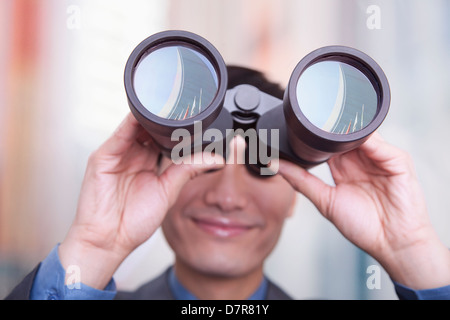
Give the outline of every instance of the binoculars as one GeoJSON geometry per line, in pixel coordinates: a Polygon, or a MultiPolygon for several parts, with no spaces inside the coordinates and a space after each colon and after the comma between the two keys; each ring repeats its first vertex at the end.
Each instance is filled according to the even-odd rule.
{"type": "MultiPolygon", "coordinates": [[[[124,82],[130,110],[160,148],[164,155],[173,155],[174,148],[179,148],[180,139],[174,132],[189,134],[182,148],[189,144],[196,150],[203,150],[213,143],[216,152],[221,153],[229,140],[230,133],[252,130],[255,134],[260,148],[265,147],[270,149],[272,156],[276,155],[308,169],[326,161],[333,155],[346,152],[358,147],[381,125],[387,114],[390,102],[390,91],[387,79],[383,71],[373,59],[359,50],[342,46],[329,46],[317,49],[303,58],[293,70],[282,100],[261,91],[252,85],[244,84],[229,89],[226,63],[218,51],[210,42],[196,34],[178,30],[170,30],[155,34],[142,41],[132,52],[125,67],[124,82]],[[207,132],[212,130],[213,134],[201,134],[207,132]]],[[[263,161],[262,153],[253,151],[247,146],[246,154],[250,163],[257,167],[266,167],[269,161],[263,161]]]]}

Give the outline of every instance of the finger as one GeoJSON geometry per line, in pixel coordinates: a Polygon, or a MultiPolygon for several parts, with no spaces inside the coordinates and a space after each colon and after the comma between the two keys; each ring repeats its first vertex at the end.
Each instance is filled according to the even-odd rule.
{"type": "Polygon", "coordinates": [[[386,161],[391,159],[397,155],[401,154],[401,150],[387,143],[376,131],[370,138],[359,147],[359,150],[363,152],[366,156],[373,160],[378,161],[386,161]]]}
{"type": "Polygon", "coordinates": [[[110,155],[116,155],[121,154],[128,150],[136,141],[137,136],[141,130],[141,126],[132,114],[133,113],[128,113],[128,114],[109,139],[104,142],[100,148],[103,153],[110,155]]]}
{"type": "Polygon", "coordinates": [[[199,175],[208,171],[221,169],[225,164],[223,157],[215,157],[208,153],[201,153],[202,161],[198,161],[200,155],[192,155],[189,162],[187,158],[186,158],[184,163],[178,164],[171,164],[160,176],[160,180],[164,189],[169,205],[170,207],[175,202],[178,195],[182,188],[189,180],[193,179],[199,175]]]}
{"type": "Polygon", "coordinates": [[[313,175],[303,168],[285,160],[280,159],[278,171],[285,180],[290,183],[293,188],[307,197],[326,218],[329,212],[329,209],[332,205],[334,188],[325,183],[320,179],[313,175]]]}
{"type": "Polygon", "coordinates": [[[388,172],[397,174],[405,171],[405,169],[412,170],[412,163],[409,154],[403,150],[396,147],[390,144],[383,139],[379,133],[375,132],[369,139],[358,148],[358,152],[369,159],[378,165],[382,169],[388,172]]]}
{"type": "Polygon", "coordinates": [[[143,146],[148,146],[153,143],[153,139],[147,131],[141,126],[136,136],[136,141],[143,146]]]}

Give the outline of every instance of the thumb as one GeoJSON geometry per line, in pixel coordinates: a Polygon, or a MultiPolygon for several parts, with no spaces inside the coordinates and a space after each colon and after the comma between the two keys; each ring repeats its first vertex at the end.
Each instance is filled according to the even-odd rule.
{"type": "Polygon", "coordinates": [[[183,187],[189,180],[193,179],[199,175],[209,171],[221,169],[225,164],[225,160],[220,156],[214,156],[208,153],[199,153],[184,159],[181,163],[177,164],[172,163],[160,176],[160,180],[166,194],[169,205],[170,207],[175,203],[179,193],[183,187]],[[201,158],[199,162],[199,155],[201,155],[201,158]]]}
{"type": "Polygon", "coordinates": [[[332,206],[334,194],[334,187],[330,186],[301,167],[288,161],[280,159],[278,172],[295,190],[301,193],[308,198],[325,217],[329,220],[329,213],[332,206]]]}

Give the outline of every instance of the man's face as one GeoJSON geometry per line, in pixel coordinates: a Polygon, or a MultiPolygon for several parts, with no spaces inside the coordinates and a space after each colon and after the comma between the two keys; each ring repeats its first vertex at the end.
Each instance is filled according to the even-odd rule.
{"type": "MultiPolygon", "coordinates": [[[[218,276],[240,276],[261,267],[264,260],[272,250],[276,244],[286,217],[291,214],[295,200],[295,193],[291,186],[280,176],[274,176],[266,179],[256,177],[248,172],[245,165],[239,164],[227,164],[224,168],[215,172],[202,174],[187,183],[181,192],[176,203],[169,211],[162,225],[166,239],[174,251],[179,261],[198,271],[218,276]]],[[[231,144],[235,143],[235,152],[231,152],[230,157],[242,157],[245,149],[245,142],[239,138],[235,138],[231,144]]],[[[165,160],[166,166],[171,160],[165,160]]]]}

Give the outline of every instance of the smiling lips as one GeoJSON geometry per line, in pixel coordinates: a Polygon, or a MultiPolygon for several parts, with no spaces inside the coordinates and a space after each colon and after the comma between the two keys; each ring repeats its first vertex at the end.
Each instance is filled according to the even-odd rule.
{"type": "Polygon", "coordinates": [[[215,236],[222,238],[229,238],[237,236],[242,234],[254,228],[256,226],[246,223],[232,220],[226,217],[202,217],[198,218],[196,217],[191,218],[197,226],[204,231],[215,236]]]}

